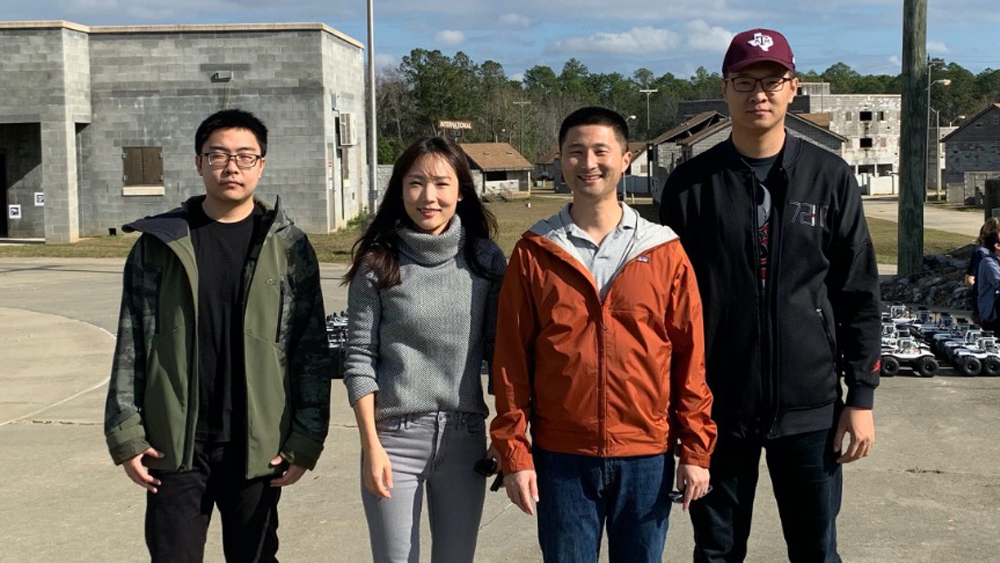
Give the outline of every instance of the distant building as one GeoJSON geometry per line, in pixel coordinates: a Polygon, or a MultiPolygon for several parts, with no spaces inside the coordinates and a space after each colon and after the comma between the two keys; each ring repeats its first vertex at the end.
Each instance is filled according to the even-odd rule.
{"type": "Polygon", "coordinates": [[[497,143],[465,143],[459,144],[467,155],[472,169],[482,172],[482,182],[480,186],[481,195],[499,194],[505,197],[530,197],[531,172],[534,167],[508,143],[499,142],[497,143]]]}
{"type": "Polygon", "coordinates": [[[538,180],[555,181],[560,174],[560,151],[558,145],[553,147],[536,160],[536,177],[538,180]]]}
{"type": "Polygon", "coordinates": [[[984,193],[986,179],[1000,178],[1000,102],[988,105],[976,115],[968,118],[956,129],[942,140],[945,145],[946,161],[944,182],[948,188],[948,201],[979,203],[984,193]]]}
{"type": "Polygon", "coordinates": [[[90,27],[68,22],[48,22],[0,22],[0,204],[3,208],[0,237],[44,238],[49,242],[74,242],[81,236],[99,235],[136,218],[169,209],[205,190],[194,168],[194,132],[203,119],[219,109],[240,108],[255,112],[270,128],[267,170],[256,194],[269,203],[280,193],[283,207],[306,231],[324,233],[343,227],[367,205],[363,44],[323,24],[178,25],[90,27]]]}
{"type": "MultiPolygon", "coordinates": [[[[883,191],[893,180],[892,175],[898,172],[901,105],[901,96],[897,94],[831,94],[829,82],[800,82],[797,94],[789,108],[789,115],[798,115],[826,128],[845,139],[840,154],[859,177],[859,181],[874,191],[883,191]]],[[[682,102],[678,105],[678,118],[689,119],[703,112],[716,111],[728,117],[728,106],[722,99],[682,102]]]]}
{"type": "Polygon", "coordinates": [[[696,134],[727,119],[726,114],[715,110],[709,110],[693,116],[666,132],[654,138],[651,142],[655,148],[657,165],[668,174],[681,162],[682,157],[680,141],[696,134]]]}
{"type": "MultiPolygon", "coordinates": [[[[786,121],[786,128],[790,135],[816,145],[837,155],[842,155],[843,147],[848,139],[796,114],[788,114],[786,121]]],[[[675,142],[680,152],[679,163],[689,160],[707,151],[716,145],[728,139],[731,134],[732,124],[728,117],[702,129],[693,135],[682,138],[675,142]]],[[[663,186],[662,182],[654,185],[653,197],[655,201],[659,201],[663,186]]]]}

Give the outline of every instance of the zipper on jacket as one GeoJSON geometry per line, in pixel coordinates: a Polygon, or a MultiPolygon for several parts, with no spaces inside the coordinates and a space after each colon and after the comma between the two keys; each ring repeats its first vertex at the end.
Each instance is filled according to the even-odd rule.
{"type": "MultiPolygon", "coordinates": [[[[277,218],[278,206],[276,205],[274,210],[265,213],[255,240],[255,244],[244,266],[244,285],[241,297],[241,303],[243,322],[242,328],[245,333],[246,313],[248,305],[250,288],[256,273],[256,269],[262,249],[272,236],[271,230],[277,218]]],[[[243,352],[244,358],[243,375],[245,416],[244,443],[246,454],[244,458],[244,475],[248,476],[250,472],[250,443],[251,439],[250,424],[251,407],[250,402],[250,394],[247,388],[247,370],[246,353],[245,348],[243,352]]]]}
{"type": "Polygon", "coordinates": [[[755,288],[757,312],[757,324],[756,347],[760,354],[759,378],[756,390],[758,394],[755,409],[754,432],[759,434],[767,427],[762,424],[762,412],[771,408],[765,403],[771,392],[768,375],[769,369],[768,355],[764,349],[763,338],[767,325],[765,318],[764,290],[766,286],[761,278],[760,263],[760,248],[757,201],[758,180],[755,171],[749,170],[750,203],[749,207],[753,256],[751,267],[751,274],[755,282],[755,288]]]}
{"type": "Polygon", "coordinates": [[[771,338],[769,369],[772,387],[771,399],[772,403],[769,415],[767,437],[772,438],[776,437],[779,423],[781,382],[779,365],[780,353],[780,343],[777,320],[780,316],[778,300],[778,289],[780,276],[771,274],[779,271],[783,240],[782,234],[783,230],[784,203],[787,199],[788,181],[786,170],[782,166],[779,171],[780,175],[780,186],[776,186],[772,193],[773,216],[771,223],[770,244],[768,262],[768,283],[766,287],[768,295],[767,299],[770,315],[768,319],[771,338]],[[781,198],[776,198],[776,193],[781,198]]]}

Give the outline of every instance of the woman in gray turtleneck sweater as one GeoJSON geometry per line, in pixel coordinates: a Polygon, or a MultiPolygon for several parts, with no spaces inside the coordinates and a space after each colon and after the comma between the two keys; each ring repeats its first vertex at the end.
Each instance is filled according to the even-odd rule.
{"type": "Polygon", "coordinates": [[[411,561],[411,551],[419,552],[419,520],[423,494],[426,487],[431,524],[433,561],[473,561],[478,527],[485,494],[485,480],[472,467],[486,455],[485,405],[480,375],[482,361],[492,362],[498,292],[506,260],[490,236],[496,232],[496,220],[478,199],[465,154],[453,143],[437,136],[414,143],[397,159],[384,199],[369,228],[355,246],[353,265],[344,280],[350,282],[348,340],[344,381],[357,418],[362,444],[362,495],[375,563],[411,561]]]}

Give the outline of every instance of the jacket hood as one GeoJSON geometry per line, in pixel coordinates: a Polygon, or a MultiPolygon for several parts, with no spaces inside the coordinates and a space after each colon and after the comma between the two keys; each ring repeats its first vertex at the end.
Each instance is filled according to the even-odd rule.
{"type": "MultiPolygon", "coordinates": [[[[631,245],[630,250],[622,262],[627,262],[655,247],[677,239],[678,235],[669,227],[653,223],[645,219],[622,201],[623,212],[627,213],[631,212],[636,214],[635,237],[635,244],[631,245]]],[[[562,249],[574,246],[567,236],[560,214],[556,214],[550,217],[539,221],[524,234],[524,238],[528,238],[532,235],[537,235],[554,243],[562,249]]],[[[567,204],[567,209],[572,204],[567,204]]]]}
{"type": "MultiPolygon", "coordinates": [[[[169,243],[187,237],[189,233],[187,217],[189,209],[196,205],[201,205],[206,196],[200,195],[189,198],[179,207],[162,214],[145,217],[122,226],[122,230],[127,233],[136,232],[151,234],[169,243]]],[[[284,213],[280,206],[280,196],[276,196],[273,208],[269,206],[261,200],[255,198],[254,203],[264,211],[265,216],[273,214],[273,223],[271,229],[276,230],[289,226],[293,223],[284,213]]]]}

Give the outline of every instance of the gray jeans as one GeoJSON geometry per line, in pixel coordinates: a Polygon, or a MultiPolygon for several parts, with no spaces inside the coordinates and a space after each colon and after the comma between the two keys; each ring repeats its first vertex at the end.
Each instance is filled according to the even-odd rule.
{"type": "Polygon", "coordinates": [[[391,417],[377,422],[378,437],[392,464],[393,486],[390,499],[379,498],[361,487],[362,498],[369,529],[374,563],[416,563],[419,559],[419,532],[423,493],[426,485],[429,520],[432,539],[432,563],[468,563],[473,562],[485,494],[485,479],[473,470],[474,464],[485,456],[486,448],[485,420],[481,414],[450,412],[432,412],[391,417]]]}

